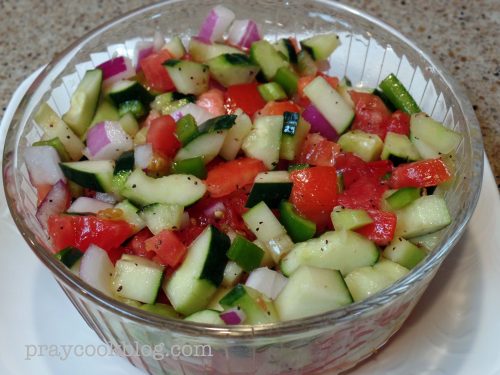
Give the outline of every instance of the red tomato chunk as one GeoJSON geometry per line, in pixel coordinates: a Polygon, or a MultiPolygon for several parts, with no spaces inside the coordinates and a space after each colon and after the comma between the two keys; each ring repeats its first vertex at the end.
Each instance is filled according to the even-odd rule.
{"type": "Polygon", "coordinates": [[[451,174],[446,165],[441,159],[429,159],[401,165],[395,168],[389,182],[391,188],[396,189],[407,187],[429,187],[438,185],[447,181],[451,178],[451,174]]]}

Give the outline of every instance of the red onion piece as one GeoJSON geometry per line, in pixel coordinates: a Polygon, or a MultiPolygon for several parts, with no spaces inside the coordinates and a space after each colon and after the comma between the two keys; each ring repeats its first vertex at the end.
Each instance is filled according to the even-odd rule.
{"type": "Polygon", "coordinates": [[[113,205],[117,203],[117,197],[114,195],[109,193],[97,192],[95,194],[95,199],[99,200],[106,203],[113,205]]]}
{"type": "Polygon", "coordinates": [[[37,219],[44,229],[47,229],[47,225],[49,217],[53,215],[59,214],[63,212],[67,209],[69,205],[71,200],[71,196],[67,185],[64,180],[59,180],[52,188],[40,204],[37,210],[36,215],[37,219]]]}
{"type": "Polygon", "coordinates": [[[251,20],[235,20],[229,30],[228,39],[231,44],[241,47],[245,48],[249,48],[253,42],[257,41],[262,39],[262,34],[259,27],[255,21],[251,20]]]}
{"type": "Polygon", "coordinates": [[[177,121],[185,115],[190,114],[195,118],[197,125],[199,125],[208,120],[217,116],[215,116],[203,108],[193,103],[189,103],[176,111],[171,114],[175,121],[177,121]]]}
{"type": "Polygon", "coordinates": [[[101,69],[103,73],[103,79],[106,84],[110,84],[114,82],[132,77],[136,74],[135,70],[132,65],[131,61],[127,57],[119,56],[107,61],[97,66],[97,68],[101,69]]]}
{"type": "Polygon", "coordinates": [[[143,144],[145,145],[140,145],[135,148],[134,153],[134,162],[136,167],[142,169],[147,169],[153,157],[153,153],[152,146],[151,144],[143,144]]]}
{"type": "Polygon", "coordinates": [[[136,72],[140,70],[140,62],[145,58],[149,56],[154,53],[154,46],[153,42],[151,42],[141,41],[136,44],[134,50],[133,59],[134,65],[136,68],[136,72]]]}
{"type": "Polygon", "coordinates": [[[56,150],[50,146],[35,146],[31,147],[27,147],[25,151],[24,157],[30,178],[31,183],[35,186],[44,185],[53,185],[60,180],[65,181],[65,178],[59,166],[60,159],[56,150]]]}
{"type": "Polygon", "coordinates": [[[221,313],[220,312],[220,317],[226,324],[231,325],[236,325],[240,324],[246,319],[246,315],[245,314],[241,309],[234,308],[228,310],[221,313]]]}
{"type": "Polygon", "coordinates": [[[72,203],[67,212],[72,213],[96,213],[101,210],[108,209],[113,207],[113,205],[102,201],[97,199],[86,197],[79,197],[72,203]]]}
{"type": "Polygon", "coordinates": [[[222,41],[224,33],[231,24],[235,18],[235,14],[229,9],[221,5],[219,5],[211,9],[203,22],[198,35],[199,38],[205,41],[211,42],[218,41],[222,41]]]}
{"type": "Polygon", "coordinates": [[[330,140],[337,141],[339,137],[338,133],[326,119],[313,104],[308,105],[302,113],[303,118],[310,123],[311,127],[311,133],[319,133],[326,138],[330,140]]]}
{"type": "Polygon", "coordinates": [[[287,278],[281,274],[266,267],[262,267],[256,269],[251,272],[245,284],[246,285],[260,292],[269,298],[273,300],[277,297],[287,282],[287,278]]]}
{"type": "Polygon", "coordinates": [[[91,286],[109,296],[112,296],[111,287],[111,278],[114,272],[114,267],[107,254],[106,251],[95,245],[90,245],[82,257],[80,269],[79,273],[82,280],[86,282],[91,286]]]}
{"type": "Polygon", "coordinates": [[[133,141],[123,129],[118,122],[109,121],[105,121],[95,125],[88,131],[87,138],[87,147],[84,151],[85,156],[90,160],[116,160],[122,153],[133,149],[133,141]]]}

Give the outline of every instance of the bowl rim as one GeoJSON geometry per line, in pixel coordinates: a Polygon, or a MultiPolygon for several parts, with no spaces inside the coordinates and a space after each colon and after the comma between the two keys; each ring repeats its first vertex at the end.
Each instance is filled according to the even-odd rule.
{"type": "MultiPolygon", "coordinates": [[[[260,325],[222,326],[198,323],[163,317],[131,306],[107,296],[84,282],[65,267],[37,241],[36,236],[28,230],[22,219],[15,214],[15,204],[7,192],[7,186],[4,182],[5,194],[10,212],[18,229],[35,254],[53,274],[59,283],[78,293],[82,297],[119,316],[140,324],[162,329],[168,328],[183,334],[219,338],[253,339],[266,336],[302,334],[306,331],[323,330],[336,324],[340,324],[369,312],[375,308],[389,303],[418,280],[426,276],[438,266],[459,240],[477,204],[481,189],[483,169],[483,146],[479,124],[472,106],[461,85],[457,83],[439,63],[434,61],[429,54],[414,42],[392,27],[379,19],[353,7],[333,1],[325,0],[311,0],[320,4],[349,13],[379,27],[404,43],[420,55],[431,66],[439,71],[442,79],[455,94],[459,107],[467,121],[468,129],[480,130],[471,133],[472,149],[471,163],[474,163],[475,178],[469,180],[471,193],[469,206],[457,228],[448,238],[442,239],[437,247],[429,256],[427,261],[417,266],[407,275],[383,291],[362,301],[334,310],[301,319],[260,325]]],[[[13,118],[21,118],[29,98],[47,77],[52,69],[69,57],[72,52],[76,53],[80,45],[85,44],[100,33],[126,20],[169,4],[184,2],[184,0],[165,0],[135,9],[118,16],[88,32],[60,52],[49,62],[32,83],[15,111],[13,118]]],[[[7,147],[4,148],[3,169],[6,169],[7,147]]],[[[7,139],[14,133],[13,127],[9,125],[7,139]]]]}

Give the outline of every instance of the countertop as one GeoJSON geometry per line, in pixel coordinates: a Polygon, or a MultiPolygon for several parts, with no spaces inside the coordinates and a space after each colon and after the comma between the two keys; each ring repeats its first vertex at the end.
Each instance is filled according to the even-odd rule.
{"type": "MultiPolygon", "coordinates": [[[[481,126],[486,151],[493,169],[497,184],[500,184],[500,83],[500,2],[496,0],[455,0],[451,1],[443,0],[396,1],[386,0],[350,0],[341,2],[361,9],[391,25],[415,41],[445,66],[455,79],[463,85],[472,103],[481,126]]],[[[60,51],[83,34],[108,20],[152,1],[126,0],[43,0],[0,0],[0,116],[2,116],[9,99],[17,86],[35,69],[48,62],[60,51]]]]}

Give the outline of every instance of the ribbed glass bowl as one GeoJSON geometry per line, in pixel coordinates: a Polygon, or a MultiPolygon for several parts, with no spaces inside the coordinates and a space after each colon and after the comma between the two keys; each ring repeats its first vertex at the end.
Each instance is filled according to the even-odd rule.
{"type": "Polygon", "coordinates": [[[460,237],[475,207],[479,195],[483,164],[483,150],[479,126],[471,106],[462,89],[415,44],[387,25],[361,12],[337,3],[320,0],[282,1],[247,1],[194,0],[190,1],[167,1],[140,9],[108,23],[89,33],[64,51],[46,67],[29,89],[17,110],[7,135],[3,159],[4,184],[9,208],[20,231],[35,253],[52,273],[77,309],[102,340],[111,345],[132,363],[152,374],[180,373],[185,374],[276,374],[339,372],[354,366],[384,344],[404,322],[444,260],[460,237]],[[50,243],[35,217],[36,193],[30,184],[23,156],[27,146],[41,137],[41,131],[32,119],[41,102],[47,101],[60,115],[68,109],[70,96],[85,71],[107,59],[115,53],[131,55],[135,43],[144,38],[151,38],[156,28],[168,36],[179,35],[186,39],[196,33],[209,8],[223,2],[241,18],[252,18],[260,23],[267,38],[272,39],[293,35],[301,38],[323,32],[337,31],[342,43],[332,56],[330,74],[341,77],[346,76],[355,84],[374,87],[389,73],[395,73],[417,101],[424,112],[464,135],[456,154],[456,176],[450,188],[436,192],[445,196],[453,222],[438,234],[436,247],[423,262],[405,277],[386,290],[362,302],[324,314],[300,320],[260,326],[218,327],[162,318],[113,300],[87,285],[71,273],[48,251],[50,243]]]}

